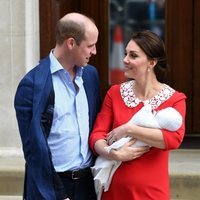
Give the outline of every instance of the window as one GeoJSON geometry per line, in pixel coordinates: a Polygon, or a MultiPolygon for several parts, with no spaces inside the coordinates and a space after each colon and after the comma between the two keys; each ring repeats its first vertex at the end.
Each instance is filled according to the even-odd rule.
{"type": "Polygon", "coordinates": [[[110,41],[109,45],[110,45],[109,49],[110,53],[109,68],[109,83],[112,84],[121,83],[119,82],[125,81],[123,73],[123,64],[124,52],[125,46],[129,40],[133,31],[148,29],[156,33],[163,39],[164,39],[165,18],[164,7],[165,0],[109,0],[110,14],[109,26],[110,30],[110,41]]]}

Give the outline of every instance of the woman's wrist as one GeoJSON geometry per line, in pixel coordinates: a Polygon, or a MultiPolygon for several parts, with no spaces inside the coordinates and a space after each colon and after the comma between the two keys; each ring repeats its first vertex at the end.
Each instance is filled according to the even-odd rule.
{"type": "Polygon", "coordinates": [[[135,125],[131,123],[127,123],[126,126],[126,132],[127,136],[135,137],[134,136],[134,129],[135,125]]]}
{"type": "Polygon", "coordinates": [[[119,151],[118,151],[114,149],[112,149],[111,151],[110,149],[109,156],[111,160],[121,161],[120,160],[120,156],[119,151]]]}

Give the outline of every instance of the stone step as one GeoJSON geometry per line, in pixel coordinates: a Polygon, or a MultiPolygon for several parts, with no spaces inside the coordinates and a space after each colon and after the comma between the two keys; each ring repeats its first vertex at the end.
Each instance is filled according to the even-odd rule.
{"type": "Polygon", "coordinates": [[[0,195],[12,195],[21,196],[23,192],[23,188],[24,170],[24,159],[21,157],[14,157],[10,156],[12,157],[0,157],[0,195]]]}
{"type": "Polygon", "coordinates": [[[170,160],[169,164],[170,174],[171,196],[172,199],[177,200],[199,200],[200,198],[200,193],[199,195],[200,189],[200,149],[196,150],[190,150],[183,149],[179,150],[171,151],[170,156],[170,160]]]}
{"type": "Polygon", "coordinates": [[[22,200],[22,196],[8,196],[0,195],[0,200],[22,200]]]}
{"type": "Polygon", "coordinates": [[[197,176],[193,176],[185,175],[186,176],[180,175],[176,175],[171,178],[171,198],[175,200],[199,200],[200,198],[200,193],[199,195],[200,189],[200,176],[196,177],[197,176]]]}
{"type": "MultiPolygon", "coordinates": [[[[186,150],[180,149],[182,150],[177,150],[171,151],[170,156],[169,168],[170,174],[171,196],[171,200],[200,200],[199,190],[200,192],[200,150],[186,150]]],[[[18,200],[23,198],[21,198],[23,191],[24,164],[23,157],[0,157],[0,200],[18,200]]]]}

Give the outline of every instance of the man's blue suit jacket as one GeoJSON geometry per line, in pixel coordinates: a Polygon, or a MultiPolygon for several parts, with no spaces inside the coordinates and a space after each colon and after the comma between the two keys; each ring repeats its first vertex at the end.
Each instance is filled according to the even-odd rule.
{"type": "MultiPolygon", "coordinates": [[[[53,168],[49,149],[46,138],[41,125],[41,113],[44,111],[47,100],[53,87],[50,69],[50,61],[48,57],[40,61],[38,65],[25,75],[19,84],[16,92],[14,106],[15,106],[17,119],[26,163],[25,168],[24,197],[27,200],[51,200],[58,199],[56,193],[56,188],[53,176],[53,168]]],[[[98,74],[95,68],[90,65],[86,65],[83,70],[83,79],[89,107],[89,125],[91,130],[95,119],[100,107],[100,91],[98,74]]]]}

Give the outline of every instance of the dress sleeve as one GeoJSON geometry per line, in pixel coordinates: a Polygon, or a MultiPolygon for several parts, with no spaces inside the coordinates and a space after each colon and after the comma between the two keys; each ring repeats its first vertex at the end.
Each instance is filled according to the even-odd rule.
{"type": "Polygon", "coordinates": [[[182,119],[182,124],[180,128],[176,131],[172,132],[164,129],[162,131],[166,146],[166,150],[175,149],[177,149],[181,144],[183,140],[185,132],[185,124],[186,106],[186,96],[182,93],[180,93],[176,92],[171,98],[170,103],[172,107],[178,111],[181,115],[183,120],[182,119]]]}
{"type": "Polygon", "coordinates": [[[103,102],[102,107],[100,113],[99,112],[95,121],[93,129],[90,135],[89,142],[89,144],[94,153],[95,152],[94,147],[95,144],[97,140],[102,139],[106,139],[106,135],[111,131],[113,124],[113,110],[112,101],[111,88],[107,93],[103,102]]]}

